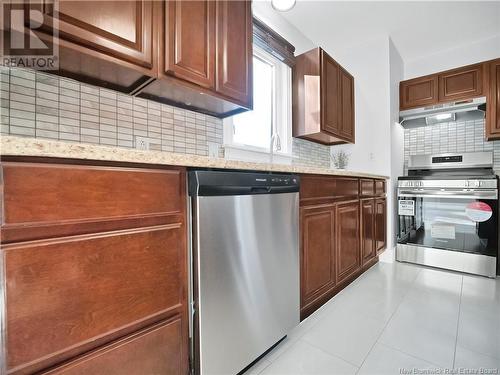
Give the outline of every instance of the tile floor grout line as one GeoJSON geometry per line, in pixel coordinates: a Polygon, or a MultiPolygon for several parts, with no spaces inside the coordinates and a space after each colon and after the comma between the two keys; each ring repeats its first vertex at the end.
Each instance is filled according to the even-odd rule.
{"type": "Polygon", "coordinates": [[[452,368],[455,368],[456,354],[457,350],[458,338],[460,322],[461,308],[463,290],[464,276],[461,276],[461,286],[459,304],[457,322],[456,332],[455,343],[454,353],[453,360],[452,368]]]}
{"type": "MultiPolygon", "coordinates": [[[[397,351],[404,354],[423,361],[433,365],[440,369],[443,369],[443,366],[437,364],[432,362],[427,359],[421,358],[414,355],[415,354],[408,353],[400,349],[396,348],[391,345],[386,343],[380,342],[380,344],[389,348],[397,351]]],[[[459,303],[459,318],[460,316],[460,306],[462,294],[463,282],[463,277],[461,274],[461,287],[459,303]]],[[[399,309],[401,304],[400,304],[394,313],[389,320],[390,321],[395,313],[399,309]]],[[[456,337],[455,344],[455,351],[454,356],[456,352],[456,344],[458,336],[458,332],[456,337]]],[[[417,274],[417,276],[412,283],[413,284],[422,270],[420,270],[417,274]]],[[[377,340],[377,342],[379,341],[381,334],[377,340]]],[[[452,366],[453,368],[454,366],[454,360],[452,366]]],[[[407,296],[405,295],[406,296],[402,298],[404,299],[407,296]]],[[[458,330],[458,325],[457,327],[457,332],[458,330]]]]}
{"type": "Polygon", "coordinates": [[[401,300],[396,308],[390,316],[388,320],[386,322],[380,333],[368,352],[362,362],[355,374],[358,374],[360,370],[364,364],[366,360],[372,351],[374,347],[379,341],[382,335],[395,314],[399,309],[405,298],[421,271],[422,270],[419,270],[407,290],[402,297],[401,300]]]}
{"type": "Polygon", "coordinates": [[[388,348],[406,355],[419,360],[422,361],[426,362],[434,366],[439,369],[443,369],[443,366],[437,364],[432,362],[427,359],[422,358],[415,355],[402,350],[393,346],[389,344],[380,342],[379,344],[388,348]]]}
{"type": "Polygon", "coordinates": [[[354,367],[358,369],[355,374],[357,374],[357,371],[359,371],[360,366],[357,365],[337,355],[330,353],[326,351],[322,348],[316,345],[315,344],[303,339],[299,339],[298,341],[302,341],[301,340],[305,343],[321,351],[329,356],[333,357],[347,363],[354,367]]]}

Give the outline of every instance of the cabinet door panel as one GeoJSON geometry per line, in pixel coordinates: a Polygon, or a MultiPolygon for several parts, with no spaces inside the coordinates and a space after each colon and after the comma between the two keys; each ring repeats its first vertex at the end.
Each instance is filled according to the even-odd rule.
{"type": "Polygon", "coordinates": [[[406,81],[400,83],[400,109],[402,110],[415,107],[430,105],[438,103],[438,80],[437,76],[426,77],[418,78],[406,81]]]}
{"type": "Polygon", "coordinates": [[[334,239],[334,219],[335,209],[333,205],[326,205],[321,207],[306,207],[301,209],[301,234],[302,238],[301,255],[301,301],[303,306],[325,291],[332,287],[335,281],[334,239]]]}
{"type": "Polygon", "coordinates": [[[363,264],[372,259],[376,255],[375,248],[374,224],[375,210],[375,201],[372,199],[368,199],[366,200],[362,200],[360,204],[361,208],[361,240],[362,256],[363,264]]]}
{"type": "Polygon", "coordinates": [[[354,79],[348,72],[341,68],[340,82],[341,86],[341,120],[340,124],[341,124],[340,134],[354,144],[355,136],[355,125],[354,112],[355,114],[354,105],[354,79]]]}
{"type": "Polygon", "coordinates": [[[217,2],[216,28],[217,40],[216,69],[216,91],[233,100],[249,108],[252,108],[252,84],[253,80],[252,73],[252,18],[251,1],[236,1],[222,0],[217,2]]]}
{"type": "Polygon", "coordinates": [[[165,46],[165,73],[172,75],[204,87],[214,88],[215,64],[215,1],[169,1],[166,3],[165,46]]]}
{"type": "Polygon", "coordinates": [[[386,198],[380,198],[375,200],[375,246],[377,254],[386,249],[386,223],[387,219],[386,202],[386,198]]]}
{"type": "Polygon", "coordinates": [[[321,101],[322,119],[321,124],[322,130],[333,135],[339,135],[341,132],[341,127],[340,122],[342,121],[341,110],[341,100],[340,67],[338,63],[334,61],[331,57],[322,50],[321,51],[321,101]]]}
{"type": "Polygon", "coordinates": [[[500,59],[499,59],[489,63],[489,75],[490,91],[488,96],[488,100],[486,126],[486,135],[488,140],[500,139],[500,59]]]}
{"type": "Polygon", "coordinates": [[[184,284],[186,257],[185,251],[184,226],[180,223],[123,231],[119,231],[13,244],[4,246],[7,306],[7,356],[9,369],[30,369],[37,370],[93,348],[106,339],[141,328],[149,322],[163,318],[178,311],[185,303],[184,284]]]}
{"type": "MultiPolygon", "coordinates": [[[[58,21],[59,37],[62,39],[115,58],[121,59],[146,68],[153,68],[154,63],[153,48],[156,38],[153,19],[153,2],[143,0],[131,1],[58,1],[58,21]]],[[[54,8],[50,1],[46,0],[42,9],[45,14],[44,21],[46,25],[54,24],[48,20],[54,16],[54,8]]]]}
{"type": "Polygon", "coordinates": [[[182,362],[181,349],[185,344],[183,338],[181,318],[175,320],[159,324],[153,327],[127,337],[112,344],[90,353],[53,370],[44,373],[44,375],[62,374],[67,375],[84,375],[88,374],[97,375],[148,374],[159,374],[180,375],[186,373],[186,367],[182,362]]]}
{"type": "Polygon", "coordinates": [[[360,250],[360,228],[359,201],[344,203],[338,205],[336,211],[336,247],[337,283],[342,281],[355,272],[361,267],[360,250]]]}
{"type": "Polygon", "coordinates": [[[463,99],[469,99],[469,98],[482,95],[483,91],[483,64],[478,64],[476,65],[457,69],[443,73],[438,75],[439,83],[438,81],[439,89],[439,102],[445,102],[463,99]]]}

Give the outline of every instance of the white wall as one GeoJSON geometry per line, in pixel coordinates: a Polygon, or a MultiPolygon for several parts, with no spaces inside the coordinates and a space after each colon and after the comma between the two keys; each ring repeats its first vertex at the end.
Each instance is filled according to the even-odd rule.
{"type": "Polygon", "coordinates": [[[404,79],[408,79],[462,66],[492,59],[500,58],[500,34],[490,38],[481,40],[465,45],[430,55],[425,56],[405,62],[404,69],[404,79]]]}
{"type": "Polygon", "coordinates": [[[388,244],[387,251],[382,254],[380,261],[394,261],[394,247],[396,244],[396,238],[398,221],[397,218],[397,177],[403,175],[404,169],[404,130],[399,123],[399,82],[404,78],[404,63],[399,53],[391,40],[389,40],[389,62],[390,72],[389,76],[390,84],[390,135],[391,161],[390,166],[391,170],[390,175],[390,179],[387,184],[388,200],[388,244]]]}
{"type": "Polygon", "coordinates": [[[380,174],[390,176],[390,148],[387,142],[390,138],[389,77],[389,40],[387,36],[382,36],[353,47],[346,51],[338,51],[326,41],[322,42],[321,46],[346,69],[355,77],[355,123],[356,127],[355,144],[332,146],[332,153],[343,148],[350,156],[348,170],[380,174]]]}
{"type": "Polygon", "coordinates": [[[255,16],[267,24],[296,47],[296,55],[320,45],[355,77],[355,93],[356,143],[352,145],[333,146],[331,150],[345,149],[350,155],[349,170],[380,174],[389,176],[391,172],[390,167],[390,148],[386,142],[390,137],[389,76],[389,38],[385,36],[377,37],[362,44],[353,46],[346,51],[344,47],[341,51],[329,41],[329,35],[310,36],[305,35],[271,7],[270,2],[253,1],[253,9],[255,16]]]}
{"type": "Polygon", "coordinates": [[[289,42],[295,47],[295,56],[309,50],[315,48],[315,44],[294,26],[282,17],[279,13],[274,10],[269,1],[252,1],[252,7],[254,16],[265,23],[289,42]]]}

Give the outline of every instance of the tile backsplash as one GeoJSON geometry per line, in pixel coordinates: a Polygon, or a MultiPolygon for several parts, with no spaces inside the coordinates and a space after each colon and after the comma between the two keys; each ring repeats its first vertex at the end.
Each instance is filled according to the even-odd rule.
{"type": "Polygon", "coordinates": [[[485,141],[485,120],[482,120],[443,123],[430,126],[410,129],[405,129],[404,134],[404,160],[405,174],[407,170],[409,157],[411,155],[463,152],[493,151],[494,155],[494,169],[500,173],[500,141],[485,141]]]}
{"type": "MultiPolygon", "coordinates": [[[[130,148],[134,148],[138,136],[149,142],[149,148],[153,150],[208,156],[208,143],[223,145],[223,124],[221,119],[187,110],[93,86],[69,79],[31,70],[0,67],[0,132],[4,134],[78,142],[130,148]]],[[[310,166],[330,167],[329,147],[294,138],[293,143],[293,163],[310,166]]]]}

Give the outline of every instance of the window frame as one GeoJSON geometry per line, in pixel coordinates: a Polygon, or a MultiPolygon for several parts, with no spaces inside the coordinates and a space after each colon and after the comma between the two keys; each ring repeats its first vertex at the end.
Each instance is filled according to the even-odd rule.
{"type": "MultiPolygon", "coordinates": [[[[254,44],[253,51],[253,57],[257,58],[273,66],[273,81],[271,127],[271,133],[269,136],[269,144],[273,135],[277,134],[280,140],[281,146],[281,150],[276,150],[276,141],[272,154],[286,158],[291,158],[292,154],[292,70],[290,66],[269,52],[254,44]]],[[[258,159],[264,155],[268,157],[272,153],[269,147],[261,147],[240,143],[234,142],[234,129],[233,116],[223,119],[223,127],[224,131],[223,136],[226,156],[233,156],[230,158],[253,159],[258,159]]]]}

